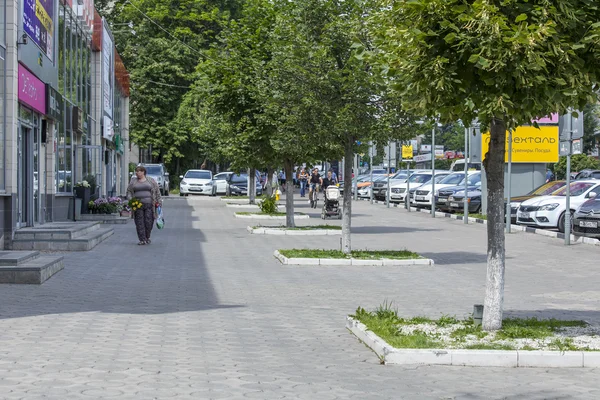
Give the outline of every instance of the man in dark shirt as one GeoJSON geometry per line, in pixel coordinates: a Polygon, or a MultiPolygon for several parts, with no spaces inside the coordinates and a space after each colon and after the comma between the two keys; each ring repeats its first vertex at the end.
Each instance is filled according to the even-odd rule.
{"type": "Polygon", "coordinates": [[[314,168],[312,172],[310,179],[309,194],[309,199],[311,199],[311,195],[313,190],[316,190],[318,193],[319,187],[319,186],[323,184],[323,181],[318,172],[318,169],[314,168]]]}

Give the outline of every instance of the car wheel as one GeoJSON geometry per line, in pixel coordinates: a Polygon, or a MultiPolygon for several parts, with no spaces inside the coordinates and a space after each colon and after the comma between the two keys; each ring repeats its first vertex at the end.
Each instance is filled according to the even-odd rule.
{"type": "Polygon", "coordinates": [[[184,195],[184,194],[180,192],[180,197],[183,197],[184,195]]]}
{"type": "MultiPolygon", "coordinates": [[[[558,227],[558,231],[562,233],[566,232],[565,231],[566,217],[566,212],[563,212],[559,218],[558,227]]],[[[574,214],[572,210],[570,211],[571,219],[571,226],[572,224],[574,214]]]]}
{"type": "Polygon", "coordinates": [[[170,194],[169,190],[168,189],[163,192],[165,193],[164,196],[167,196],[167,198],[170,194]]]}

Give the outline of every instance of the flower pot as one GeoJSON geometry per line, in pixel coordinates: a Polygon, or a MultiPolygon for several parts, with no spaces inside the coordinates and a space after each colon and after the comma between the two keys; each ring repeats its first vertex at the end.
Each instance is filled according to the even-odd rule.
{"type": "Polygon", "coordinates": [[[74,189],[75,193],[75,197],[79,199],[82,199],[81,209],[81,213],[84,214],[88,214],[89,212],[89,208],[88,204],[90,200],[91,193],[91,189],[88,187],[75,187],[74,189]]]}

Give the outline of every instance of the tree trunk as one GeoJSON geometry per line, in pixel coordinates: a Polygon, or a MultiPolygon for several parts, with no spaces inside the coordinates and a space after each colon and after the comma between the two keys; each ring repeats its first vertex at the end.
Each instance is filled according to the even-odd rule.
{"type": "Polygon", "coordinates": [[[486,290],[482,328],[487,331],[499,330],[502,326],[505,260],[504,209],[504,175],[506,140],[506,130],[504,121],[499,119],[492,119],[489,150],[483,163],[487,178],[487,271],[486,290]]]}
{"type": "Polygon", "coordinates": [[[250,204],[255,204],[256,196],[256,169],[254,168],[249,168],[249,172],[248,175],[249,179],[247,193],[248,191],[249,203],[250,204]]]}
{"type": "Polygon", "coordinates": [[[295,227],[294,212],[294,189],[292,176],[293,172],[293,163],[288,160],[284,164],[284,168],[286,180],[286,227],[291,228],[295,227]]]}
{"type": "Polygon", "coordinates": [[[344,155],[346,162],[344,162],[344,174],[343,172],[344,180],[343,202],[342,211],[342,251],[346,254],[350,254],[352,249],[351,246],[351,216],[352,194],[352,183],[353,185],[352,173],[353,163],[349,161],[354,159],[353,145],[353,141],[349,138],[347,143],[345,145],[345,153],[344,155]]]}
{"type": "Polygon", "coordinates": [[[267,173],[265,186],[266,196],[269,197],[273,195],[273,191],[272,178],[274,171],[272,168],[267,168],[267,173]]]}

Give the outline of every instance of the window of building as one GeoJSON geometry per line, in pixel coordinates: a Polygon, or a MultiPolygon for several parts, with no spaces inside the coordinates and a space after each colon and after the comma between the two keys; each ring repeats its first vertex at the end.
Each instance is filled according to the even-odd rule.
{"type": "Polygon", "coordinates": [[[0,0],[0,44],[5,47],[6,47],[5,42],[6,44],[6,23],[5,25],[6,19],[6,1],[4,0],[0,0]]]}

